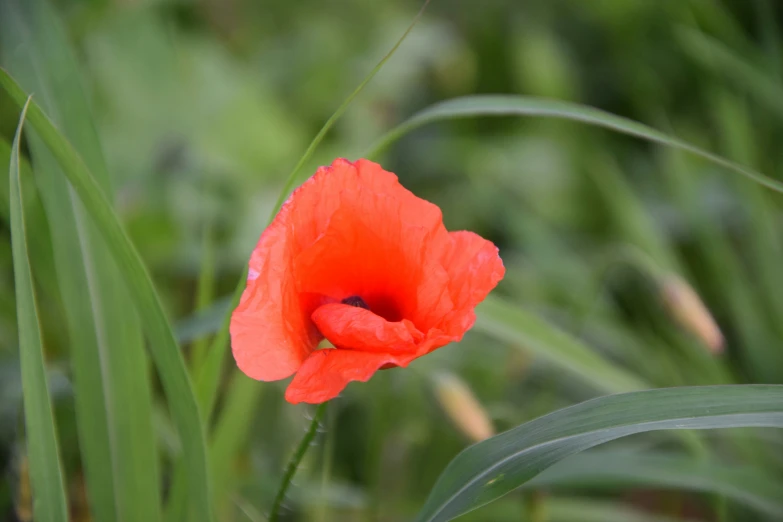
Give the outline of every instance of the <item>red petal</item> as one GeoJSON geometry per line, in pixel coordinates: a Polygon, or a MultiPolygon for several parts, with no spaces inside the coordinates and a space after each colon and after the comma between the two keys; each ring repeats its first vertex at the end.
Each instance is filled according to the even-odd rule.
{"type": "Polygon", "coordinates": [[[413,354],[416,350],[416,342],[424,337],[409,320],[405,319],[399,322],[390,322],[368,310],[358,307],[335,303],[321,306],[313,313],[312,318],[321,332],[335,347],[348,349],[389,353],[397,353],[407,351],[413,354]]]}
{"type": "MultiPolygon", "coordinates": [[[[340,299],[347,296],[334,295],[330,292],[307,293],[307,289],[298,289],[298,279],[293,260],[297,254],[310,247],[323,234],[336,212],[359,198],[359,194],[376,194],[399,200],[406,209],[408,216],[434,227],[440,222],[440,212],[437,207],[416,197],[400,185],[395,175],[384,170],[377,164],[361,159],[354,164],[339,158],[329,167],[319,168],[316,174],[294,192],[261,237],[250,259],[248,284],[239,306],[233,313],[231,324],[232,349],[239,368],[253,379],[274,380],[284,378],[296,371],[321,338],[310,318],[312,311],[329,297],[340,299]]],[[[338,262],[325,277],[334,277],[343,270],[338,262]]],[[[349,227],[362,215],[355,215],[348,222],[349,227]]],[[[363,211],[365,215],[373,215],[372,208],[363,211]]],[[[397,237],[397,246],[403,237],[397,237]]]]}
{"type": "Polygon", "coordinates": [[[239,369],[252,378],[267,381],[285,378],[295,372],[320,340],[320,334],[302,310],[302,304],[292,276],[290,245],[286,240],[285,218],[274,222],[263,234],[251,258],[247,285],[238,307],[233,312],[230,327],[232,350],[239,369]]]}
{"type": "Polygon", "coordinates": [[[295,259],[299,291],[327,295],[338,301],[353,295],[361,296],[372,311],[390,321],[398,321],[404,318],[411,319],[419,330],[425,331],[452,309],[448,274],[441,263],[442,252],[434,246],[450,242],[437,207],[415,197],[399,185],[393,193],[376,193],[369,190],[359,190],[332,215],[327,228],[319,239],[295,259]]]}
{"type": "Polygon", "coordinates": [[[406,366],[414,356],[398,356],[387,354],[338,349],[322,349],[312,353],[297,372],[286,391],[285,397],[288,402],[294,403],[305,402],[313,404],[325,402],[337,396],[350,381],[367,381],[378,370],[387,364],[402,366],[406,366]]]}
{"type": "Polygon", "coordinates": [[[475,322],[474,307],[482,301],[504,276],[505,270],[497,248],[492,242],[486,240],[474,233],[466,231],[450,232],[452,243],[451,248],[443,258],[443,263],[450,276],[449,287],[455,310],[445,318],[438,327],[459,339],[475,322]]]}
{"type": "Polygon", "coordinates": [[[378,368],[390,365],[406,365],[414,358],[461,337],[475,320],[473,309],[501,279],[505,270],[493,244],[470,232],[447,233],[438,208],[401,187],[395,175],[368,161],[337,160],[329,167],[321,168],[291,196],[262,236],[250,260],[249,282],[231,321],[232,348],[239,367],[249,376],[263,380],[281,379],[297,372],[286,396],[293,402],[319,402],[337,395],[350,380],[367,380],[378,368]],[[314,321],[335,344],[345,349],[313,351],[322,337],[314,321]],[[334,303],[350,296],[360,296],[373,311],[334,303]]]}

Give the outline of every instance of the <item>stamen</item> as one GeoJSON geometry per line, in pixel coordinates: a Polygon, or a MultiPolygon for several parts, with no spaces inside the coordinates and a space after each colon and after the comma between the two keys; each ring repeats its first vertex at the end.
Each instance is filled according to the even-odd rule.
{"type": "Polygon", "coordinates": [[[357,307],[369,310],[369,307],[365,301],[359,296],[351,296],[342,300],[341,303],[351,306],[357,307]]]}

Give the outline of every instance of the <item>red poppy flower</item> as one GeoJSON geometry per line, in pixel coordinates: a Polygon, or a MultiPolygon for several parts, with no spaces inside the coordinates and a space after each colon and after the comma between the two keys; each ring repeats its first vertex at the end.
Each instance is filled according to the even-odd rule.
{"type": "Polygon", "coordinates": [[[470,231],[448,232],[443,225],[440,209],[403,188],[395,175],[364,159],[353,163],[340,158],[328,167],[322,167],[291,195],[269,227],[263,232],[250,260],[247,286],[231,320],[232,351],[240,369],[252,378],[268,382],[295,375],[286,392],[288,402],[321,403],[338,395],[350,381],[367,381],[379,368],[408,365],[411,361],[453,341],[459,341],[475,320],[474,308],[502,279],[505,270],[495,245],[470,231]],[[317,349],[325,337],[335,348],[317,349]]]}

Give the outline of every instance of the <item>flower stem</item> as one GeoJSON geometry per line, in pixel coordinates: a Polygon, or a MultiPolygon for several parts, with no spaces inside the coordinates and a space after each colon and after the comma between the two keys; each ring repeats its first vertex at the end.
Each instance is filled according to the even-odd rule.
{"type": "Polygon", "coordinates": [[[285,472],[272,506],[268,520],[270,522],[277,522],[279,517],[280,508],[293,478],[303,458],[316,434],[318,427],[326,409],[326,402],[319,404],[308,429],[288,463],[286,467],[285,472]]]}

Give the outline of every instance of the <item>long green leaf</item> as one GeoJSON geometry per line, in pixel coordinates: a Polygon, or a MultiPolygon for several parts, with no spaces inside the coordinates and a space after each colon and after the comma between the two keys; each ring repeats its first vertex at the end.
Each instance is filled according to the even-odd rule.
{"type": "MultiPolygon", "coordinates": [[[[98,227],[128,283],[129,288],[150,340],[150,350],[163,384],[173,418],[181,438],[189,485],[189,500],[193,509],[194,520],[208,521],[212,519],[211,497],[208,476],[204,430],[195,396],[184,361],[155,288],[143,262],[102,190],[72,146],[61,135],[38,105],[31,103],[28,120],[54,155],[93,221],[98,227]]],[[[0,68],[0,83],[16,103],[23,104],[26,98],[24,92],[8,73],[0,68]]]]}
{"type": "Polygon", "coordinates": [[[686,456],[625,450],[599,450],[573,456],[553,466],[525,484],[524,488],[586,488],[592,491],[607,488],[615,491],[619,488],[656,488],[677,489],[720,494],[753,508],[777,519],[783,519],[783,498],[780,494],[783,489],[783,482],[755,468],[730,466],[713,460],[697,460],[686,456]]]}
{"type": "Polygon", "coordinates": [[[61,469],[53,410],[49,393],[39,319],[28,254],[24,214],[22,206],[23,199],[19,174],[19,147],[24,119],[27,109],[25,104],[13,143],[9,174],[10,180],[10,200],[12,241],[22,380],[26,431],[30,466],[31,483],[34,499],[34,515],[36,520],[42,522],[68,522],[64,481],[61,469]]]}
{"type": "Polygon", "coordinates": [[[762,426],[767,427],[783,427],[783,386],[767,385],[746,385],[657,389],[597,398],[544,416],[468,448],[457,456],[442,473],[418,517],[418,521],[447,521],[487,503],[513,490],[563,458],[603,443],[632,434],[657,430],[680,429],[701,429],[762,426]]]}
{"type": "Polygon", "coordinates": [[[569,372],[573,378],[585,381],[603,392],[614,393],[638,390],[648,388],[647,384],[630,372],[614,365],[583,344],[579,340],[556,328],[537,316],[494,296],[490,296],[476,309],[477,315],[476,330],[484,332],[498,339],[517,344],[552,364],[569,372]]]}
{"type": "Polygon", "coordinates": [[[507,95],[482,95],[457,98],[435,104],[421,111],[383,136],[367,153],[365,157],[376,157],[391,144],[406,134],[424,125],[438,121],[485,116],[529,116],[555,118],[576,121],[605,128],[691,153],[715,164],[743,175],[777,192],[783,192],[783,183],[769,177],[748,167],[737,164],[717,155],[704,150],[682,140],[635,121],[591,107],[568,102],[531,97],[507,95]]]}
{"type": "MultiPolygon", "coordinates": [[[[160,519],[160,484],[156,443],[152,422],[150,374],[141,327],[124,279],[96,226],[92,223],[47,146],[33,133],[30,140],[32,160],[42,200],[52,234],[54,266],[69,334],[69,349],[74,376],[75,400],[79,444],[92,515],[99,521],[154,522],[160,519]]],[[[0,3],[0,29],[4,46],[4,62],[29,92],[37,93],[36,98],[81,156],[106,195],[112,196],[111,180],[80,80],[80,72],[64,29],[46,0],[7,0],[0,3]]]]}
{"type": "MultiPolygon", "coordinates": [[[[28,239],[28,245],[33,273],[36,279],[40,283],[39,288],[56,292],[57,282],[55,275],[55,269],[52,259],[51,240],[48,228],[46,224],[46,217],[40,199],[35,192],[35,185],[30,164],[23,158],[19,158],[19,167],[23,193],[25,197],[23,204],[27,228],[31,235],[28,239]]],[[[3,177],[0,186],[0,208],[1,218],[10,224],[9,189],[8,180],[3,177]]],[[[0,165],[6,165],[10,163],[11,151],[11,144],[0,138],[0,165]]]]}

